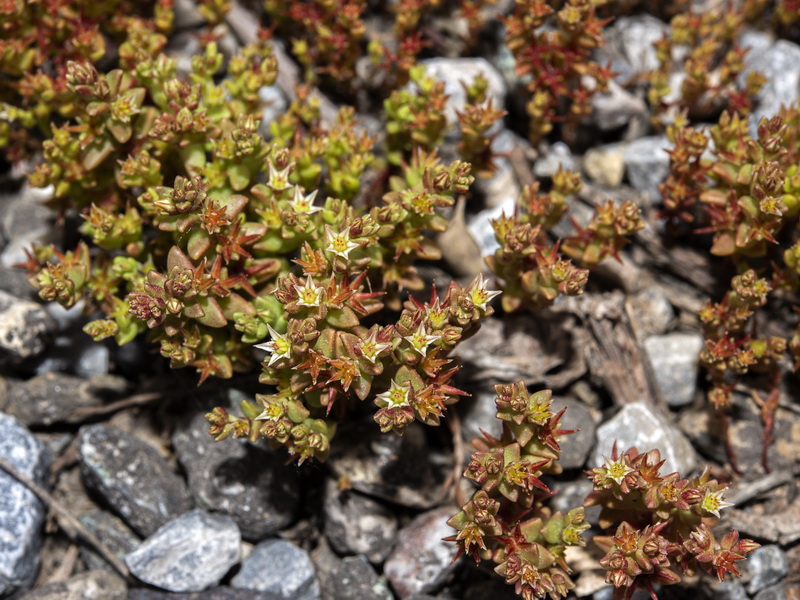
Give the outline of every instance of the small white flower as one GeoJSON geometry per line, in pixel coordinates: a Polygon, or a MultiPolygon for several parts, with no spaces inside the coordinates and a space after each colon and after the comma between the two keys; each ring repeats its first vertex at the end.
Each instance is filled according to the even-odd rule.
{"type": "Polygon", "coordinates": [[[273,191],[278,192],[288,189],[290,185],[289,180],[289,176],[291,169],[291,165],[287,165],[284,169],[278,170],[273,161],[270,160],[268,164],[268,179],[267,184],[273,191]]]}
{"type": "Polygon", "coordinates": [[[407,382],[401,386],[392,380],[391,385],[389,390],[376,396],[375,403],[382,408],[395,408],[410,405],[409,398],[410,383],[407,382]]]}
{"type": "Polygon", "coordinates": [[[427,347],[432,343],[442,338],[438,335],[429,335],[426,330],[423,323],[420,323],[419,327],[412,335],[406,336],[403,339],[407,340],[412,346],[415,351],[424,357],[427,355],[427,347]]]}
{"type": "Polygon", "coordinates": [[[317,194],[317,190],[312,191],[310,194],[304,195],[301,187],[296,185],[294,188],[293,198],[290,202],[290,204],[296,213],[313,214],[322,210],[323,208],[312,205],[317,194]]]}
{"type": "Polygon", "coordinates": [[[320,286],[316,286],[309,273],[305,285],[295,285],[294,288],[299,297],[298,304],[299,306],[316,307],[320,306],[321,299],[324,287],[320,286]]]}
{"type": "Polygon", "coordinates": [[[482,272],[475,281],[471,284],[467,290],[474,305],[481,310],[486,310],[487,304],[493,298],[501,294],[501,291],[491,291],[486,289],[487,282],[482,272]]]}
{"type": "Polygon", "coordinates": [[[711,492],[710,490],[706,489],[703,499],[701,501],[701,508],[718,518],[720,518],[720,511],[725,508],[733,506],[735,504],[725,501],[723,498],[723,490],[719,490],[715,492],[711,492]]]}
{"type": "Polygon", "coordinates": [[[280,404],[273,402],[271,403],[267,403],[262,413],[257,416],[254,420],[271,421],[277,421],[283,417],[286,411],[284,407],[280,404]]]}
{"type": "Polygon", "coordinates": [[[268,323],[268,329],[272,339],[271,341],[255,345],[256,348],[264,350],[272,354],[267,366],[272,366],[276,361],[283,358],[287,358],[291,356],[291,343],[286,335],[278,334],[268,323]]]}
{"type": "Polygon", "coordinates": [[[369,336],[365,339],[360,339],[357,347],[361,351],[363,358],[374,364],[375,364],[377,357],[385,350],[391,348],[391,344],[387,343],[377,342],[377,328],[369,333],[369,336]]]}
{"type": "Polygon", "coordinates": [[[623,480],[631,473],[635,470],[624,462],[624,458],[614,461],[604,456],[605,465],[607,476],[618,484],[622,484],[623,480]]]}
{"type": "Polygon", "coordinates": [[[440,329],[448,323],[448,311],[440,306],[439,300],[437,298],[432,306],[429,306],[425,308],[427,318],[430,325],[434,330],[440,329]]]}
{"type": "Polygon", "coordinates": [[[359,244],[352,241],[349,234],[349,229],[346,227],[341,233],[335,233],[327,224],[325,227],[327,239],[329,243],[325,250],[347,259],[349,252],[359,247],[359,244]]]}

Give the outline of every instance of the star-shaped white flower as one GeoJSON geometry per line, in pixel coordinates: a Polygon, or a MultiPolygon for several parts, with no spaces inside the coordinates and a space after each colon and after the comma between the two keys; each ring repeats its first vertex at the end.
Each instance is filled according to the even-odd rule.
{"type": "Polygon", "coordinates": [[[488,290],[486,286],[487,282],[482,272],[475,281],[471,284],[467,290],[474,305],[481,310],[486,310],[487,303],[492,299],[502,293],[499,291],[488,290]]]}
{"type": "Polygon", "coordinates": [[[715,492],[707,489],[700,504],[703,509],[717,518],[720,518],[720,511],[725,508],[733,506],[735,504],[725,501],[723,498],[723,490],[719,490],[715,492]]]}
{"type": "Polygon", "coordinates": [[[604,461],[607,477],[613,480],[618,484],[622,484],[623,481],[628,475],[634,471],[634,469],[624,462],[624,458],[614,461],[604,456],[604,461]]]}
{"type": "Polygon", "coordinates": [[[271,356],[267,366],[271,366],[277,361],[281,359],[290,357],[292,348],[291,343],[287,336],[277,333],[268,323],[268,329],[272,339],[271,341],[255,345],[255,347],[271,353],[271,356]]]}
{"type": "Polygon", "coordinates": [[[295,212],[309,215],[321,211],[322,207],[314,206],[313,203],[317,193],[317,190],[312,191],[310,194],[304,195],[301,187],[296,185],[293,192],[293,199],[289,202],[295,212]]]}
{"type": "Polygon", "coordinates": [[[326,225],[325,228],[328,245],[325,250],[331,252],[346,259],[347,259],[350,252],[360,246],[351,240],[349,233],[349,229],[346,227],[342,232],[336,233],[330,227],[326,225]]]}
{"type": "Polygon", "coordinates": [[[432,343],[442,338],[438,335],[429,335],[426,330],[424,324],[420,323],[419,327],[412,335],[406,336],[403,338],[410,343],[415,351],[424,357],[427,355],[427,347],[432,343]]]}
{"type": "Polygon", "coordinates": [[[375,403],[382,408],[396,408],[410,405],[409,399],[410,391],[410,383],[408,382],[402,385],[397,384],[393,379],[389,390],[376,396],[375,403]]]}
{"type": "Polygon", "coordinates": [[[275,402],[268,402],[264,407],[262,413],[257,416],[254,420],[271,421],[278,421],[285,415],[286,411],[284,406],[275,402]]]}
{"type": "Polygon", "coordinates": [[[268,177],[267,184],[273,191],[278,192],[288,189],[290,185],[289,180],[289,176],[291,169],[291,165],[287,165],[284,169],[278,170],[273,161],[270,160],[268,164],[268,177]]]}
{"type": "Polygon", "coordinates": [[[316,285],[309,274],[304,285],[295,285],[294,288],[297,293],[299,298],[297,305],[311,307],[316,307],[320,306],[321,299],[324,287],[316,285]]]}
{"type": "Polygon", "coordinates": [[[391,343],[377,342],[377,327],[369,332],[369,335],[364,339],[360,339],[357,347],[361,352],[363,358],[374,364],[375,364],[377,357],[384,351],[391,348],[391,343]]]}
{"type": "Polygon", "coordinates": [[[448,323],[448,311],[440,306],[439,299],[437,298],[432,306],[429,306],[425,309],[428,322],[433,329],[436,330],[440,329],[448,323]]]}

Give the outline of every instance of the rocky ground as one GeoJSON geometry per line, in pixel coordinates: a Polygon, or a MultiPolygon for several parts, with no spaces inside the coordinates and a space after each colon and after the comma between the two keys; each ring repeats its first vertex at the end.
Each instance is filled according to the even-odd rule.
{"type": "MultiPolygon", "coordinates": [[[[591,126],[609,135],[578,156],[558,142],[538,154],[510,127],[499,132],[495,144],[505,155],[492,179],[478,183],[478,200],[453,216],[444,262],[424,270],[427,279],[442,282],[474,272],[495,247],[489,220],[509,209],[530,177],[549,178],[559,166],[582,171],[585,184],[571,211],[588,217],[595,201],[635,199],[650,223],[616,263],[606,263],[592,275],[591,291],[537,314],[497,315],[457,351],[464,365],[459,384],[473,395],[458,404],[451,428],[411,427],[403,438],[379,433],[368,411],[339,430],[327,464],[286,465],[286,455],[236,439],[214,443],[202,415],[215,405],[234,406],[260,389],[255,375],[197,386],[193,372],[170,372],[144,340],[121,347],[93,343],[80,329],[89,317],[40,302],[14,267],[29,244],[59,241],[52,214],[39,204],[43,193],[26,187],[13,172],[4,173],[0,213],[0,466],[16,473],[0,473],[0,595],[32,600],[91,599],[354,600],[515,598],[513,591],[488,569],[454,557],[446,519],[457,510],[453,472],[460,473],[471,450],[468,441],[482,431],[498,432],[492,385],[523,379],[530,387],[554,389],[557,406],[567,406],[564,426],[580,430],[562,443],[564,473],[551,481],[557,509],[577,506],[592,487],[583,470],[601,462],[616,440],[620,447],[660,448],[667,470],[687,474],[711,464],[714,476],[733,481],[727,497],[736,504],[721,523],[763,543],[746,563],[742,579],[718,584],[698,576],[661,592],[663,597],[774,600],[800,597],[800,409],[789,386],[783,391],[769,453],[771,474],[762,468],[760,412],[745,387],[737,388],[731,437],[744,477],[732,477],[716,419],[707,407],[698,356],[702,343],[696,312],[709,297],[718,299],[724,288],[708,255],[689,246],[665,244],[657,217],[659,184],[668,172],[667,138],[648,134],[648,108],[638,92],[618,86],[596,99],[591,126]]],[[[741,41],[751,47],[750,65],[768,76],[758,103],[757,116],[797,100],[800,84],[800,45],[749,30],[741,41]]],[[[656,60],[651,45],[666,25],[650,15],[619,18],[609,29],[605,58],[622,79],[644,71],[656,60]]],[[[454,111],[464,102],[459,81],[481,71],[488,79],[499,107],[512,103],[510,55],[500,52],[484,59],[432,59],[427,70],[446,81],[454,111]]],[[[569,557],[577,574],[577,598],[610,599],[593,548],[569,557]]],[[[234,35],[243,27],[238,8],[228,23],[234,35]]],[[[286,102],[278,86],[264,95],[286,102]]]]}

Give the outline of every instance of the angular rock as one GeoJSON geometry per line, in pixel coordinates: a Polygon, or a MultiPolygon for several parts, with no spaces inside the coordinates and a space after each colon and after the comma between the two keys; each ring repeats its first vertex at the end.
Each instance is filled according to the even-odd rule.
{"type": "Polygon", "coordinates": [[[25,381],[12,383],[6,401],[0,400],[0,410],[12,415],[28,426],[50,426],[58,423],[75,422],[83,418],[75,416],[76,411],[102,406],[105,400],[122,395],[128,388],[127,381],[120,377],[109,375],[99,376],[88,380],[56,372],[51,372],[35,376],[25,381]]]}
{"type": "Polygon", "coordinates": [[[457,122],[457,111],[463,111],[466,103],[466,93],[461,83],[471,85],[477,75],[482,75],[488,83],[487,98],[492,100],[494,109],[502,108],[505,104],[506,86],[505,82],[500,74],[490,62],[483,58],[433,58],[419,61],[426,71],[426,75],[434,79],[445,83],[445,92],[449,97],[445,109],[445,114],[449,123],[453,124],[457,122]]]}
{"type": "Polygon", "coordinates": [[[66,580],[41,586],[24,595],[20,600],[127,600],[128,596],[127,588],[123,579],[118,576],[103,570],[90,570],[74,576],[66,580]]]}
{"type": "Polygon", "coordinates": [[[747,558],[744,567],[750,579],[746,589],[750,594],[754,594],[778,582],[788,574],[788,558],[779,545],[764,545],[752,552],[747,558]]]}
{"type": "Polygon", "coordinates": [[[168,521],[183,514],[192,507],[192,501],[185,484],[179,476],[173,472],[154,448],[137,438],[114,427],[99,424],[81,427],[79,434],[79,458],[84,481],[88,488],[98,494],[139,534],[147,537],[168,521]]]}
{"type": "Polygon", "coordinates": [[[695,394],[699,363],[699,354],[704,344],[703,337],[698,333],[672,333],[667,335],[651,336],[644,341],[644,347],[651,364],[660,393],[668,405],[675,407],[683,406],[691,402],[695,394]]]}
{"type": "Polygon", "coordinates": [[[615,79],[623,85],[633,78],[657,68],[659,64],[653,43],[661,39],[669,29],[666,23],[650,15],[637,15],[629,17],[620,17],[604,30],[606,41],[605,45],[597,51],[597,60],[600,64],[611,63],[611,68],[617,75],[615,79]]]}
{"type": "Polygon", "coordinates": [[[353,489],[363,493],[413,508],[428,508],[437,503],[441,479],[433,470],[429,457],[430,452],[422,427],[413,422],[402,437],[382,435],[374,422],[344,426],[337,430],[337,438],[342,442],[333,447],[328,463],[336,478],[347,477],[353,489]],[[348,444],[348,437],[355,441],[348,444]]]}
{"type": "Polygon", "coordinates": [[[322,536],[316,546],[310,553],[310,557],[313,563],[320,589],[320,600],[337,600],[335,590],[337,584],[338,574],[342,567],[342,559],[331,549],[326,537],[322,536]]]}
{"type": "Polygon", "coordinates": [[[125,561],[132,574],[142,581],[162,589],[175,592],[190,592],[201,591],[218,584],[228,571],[240,561],[241,535],[236,524],[231,517],[212,515],[199,509],[195,509],[167,523],[148,538],[134,551],[126,556],[125,561]]]}
{"type": "Polygon", "coordinates": [[[534,175],[538,178],[551,178],[560,170],[574,170],[575,166],[575,160],[568,146],[562,142],[555,142],[542,157],[538,159],[534,165],[534,175]]]}
{"type": "Polygon", "coordinates": [[[595,441],[596,426],[591,412],[585,404],[573,398],[555,397],[550,408],[554,414],[566,407],[566,411],[559,422],[559,429],[578,430],[574,433],[569,435],[561,436],[558,441],[561,448],[561,453],[558,462],[564,469],[578,469],[583,468],[595,441]]]}
{"type": "Polygon", "coordinates": [[[40,354],[45,348],[48,341],[55,329],[55,324],[40,305],[34,302],[19,299],[4,291],[0,290],[0,367],[6,367],[18,364],[24,360],[40,354]]]}
{"type": "Polygon", "coordinates": [[[37,375],[55,372],[74,374],[84,379],[108,374],[111,353],[106,345],[102,343],[98,343],[81,331],[72,331],[65,335],[60,335],[35,359],[35,371],[37,375]]]}
{"type": "Polygon", "coordinates": [[[672,146],[666,136],[654,136],[640,138],[627,144],[624,151],[624,159],[627,176],[632,187],[643,193],[650,203],[657,203],[660,199],[660,193],[658,187],[666,178],[669,172],[669,156],[666,151],[672,146]]]}
{"type": "MultiPolygon", "coordinates": [[[[565,514],[575,508],[583,505],[585,499],[593,489],[593,484],[587,477],[572,481],[564,481],[560,478],[555,478],[552,482],[548,481],[547,486],[556,493],[549,504],[554,511],[559,511],[565,514]]],[[[598,523],[601,507],[597,506],[585,507],[585,518],[590,524],[595,525],[598,523]]]]}
{"type": "Polygon", "coordinates": [[[288,101],[278,85],[261,87],[258,92],[259,100],[263,103],[261,128],[268,128],[270,124],[280,116],[284,114],[288,108],[288,101]]]}
{"type": "Polygon", "coordinates": [[[186,423],[177,428],[172,439],[178,459],[187,475],[191,494],[199,507],[229,515],[238,523],[244,539],[251,541],[261,541],[286,526],[293,520],[299,501],[297,470],[285,464],[285,459],[276,453],[259,447],[242,439],[233,439],[217,442],[208,434],[208,427],[203,412],[199,412],[186,423]]]}
{"type": "MultiPolygon", "coordinates": [[[[122,562],[125,556],[136,549],[142,541],[124,523],[121,519],[105,511],[97,510],[80,515],[79,520],[83,525],[103,543],[105,547],[122,562]]],[[[114,571],[112,567],[100,556],[83,544],[80,548],[81,557],[89,569],[96,570],[102,569],[114,571]]]]}
{"type": "Polygon", "coordinates": [[[697,464],[697,457],[691,444],[668,417],[654,407],[642,402],[635,402],[626,405],[612,418],[599,427],[597,431],[597,444],[593,455],[591,467],[603,465],[605,457],[610,457],[615,440],[620,454],[634,445],[640,453],[657,448],[665,462],[661,469],[661,474],[668,474],[676,471],[686,478],[697,464]]]}
{"type": "Polygon", "coordinates": [[[767,47],[753,48],[747,56],[746,67],[740,78],[745,78],[750,71],[758,71],[766,77],[766,82],[757,95],[757,103],[750,118],[751,134],[755,135],[757,124],[762,117],[770,118],[780,110],[781,105],[789,106],[796,103],[800,94],[800,46],[787,40],[780,40],[767,47]]]}
{"type": "MultiPolygon", "coordinates": [[[[0,598],[26,589],[34,582],[39,566],[39,551],[42,540],[42,527],[47,509],[35,494],[5,471],[0,468],[0,598]]],[[[48,479],[48,457],[44,446],[25,428],[18,423],[13,417],[0,413],[0,456],[18,471],[46,488],[48,479]]]]}
{"type": "Polygon", "coordinates": [[[377,501],[356,492],[339,490],[334,480],[330,479],[326,482],[324,507],[325,517],[324,533],[335,550],[341,554],[356,554],[363,555],[371,562],[375,564],[383,562],[393,545],[397,529],[397,521],[392,511],[377,501]]]}
{"type": "Polygon", "coordinates": [[[456,553],[453,543],[445,542],[442,538],[452,535],[454,531],[445,523],[453,513],[452,508],[444,507],[421,514],[400,530],[397,538],[397,544],[389,556],[384,566],[384,573],[396,593],[403,598],[415,593],[429,593],[437,591],[457,565],[453,560],[456,553]]]}
{"type": "Polygon", "coordinates": [[[611,144],[590,149],[583,155],[583,169],[588,176],[596,183],[603,186],[612,187],[618,187],[621,183],[625,172],[624,153],[624,146],[621,144],[611,144]]]}
{"type": "Polygon", "coordinates": [[[642,288],[629,299],[630,305],[639,330],[643,336],[660,335],[667,331],[675,317],[673,308],[666,294],[661,286],[656,283],[642,288]]]}
{"type": "Polygon", "coordinates": [[[363,556],[346,557],[335,574],[334,594],[337,600],[393,600],[394,596],[383,579],[379,577],[367,558],[363,556]]]}
{"type": "Polygon", "coordinates": [[[285,540],[271,539],[258,544],[244,561],[240,570],[231,582],[233,587],[265,592],[272,600],[319,600],[321,595],[313,564],[307,552],[285,540]]]}
{"type": "Polygon", "coordinates": [[[609,82],[608,92],[595,94],[592,98],[591,103],[592,107],[591,120],[601,131],[610,131],[629,125],[634,119],[644,123],[649,115],[644,100],[633,95],[613,80],[609,82]]]}

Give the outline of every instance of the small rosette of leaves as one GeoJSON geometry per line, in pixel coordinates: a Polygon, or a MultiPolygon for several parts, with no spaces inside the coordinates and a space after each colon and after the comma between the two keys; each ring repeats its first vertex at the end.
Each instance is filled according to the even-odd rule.
{"type": "Polygon", "coordinates": [[[779,336],[759,336],[755,327],[754,316],[757,309],[765,305],[772,287],[766,279],[757,277],[755,270],[750,269],[732,279],[731,289],[719,303],[708,302],[698,315],[702,323],[705,343],[700,355],[701,361],[708,371],[713,384],[708,396],[717,409],[728,407],[730,400],[730,393],[736,380],[753,369],[765,372],[778,373],[787,348],[787,338],[779,336]]]}
{"type": "Polygon", "coordinates": [[[661,190],[665,200],[666,215],[674,221],[699,222],[698,232],[713,234],[712,254],[744,259],[763,256],[771,245],[777,244],[781,233],[788,224],[794,224],[800,208],[800,180],[797,176],[797,162],[800,151],[796,132],[800,118],[796,109],[785,109],[771,119],[762,118],[758,125],[756,139],[750,135],[747,120],[735,114],[724,113],[708,133],[692,130],[682,118],[668,134],[676,147],[671,152],[671,172],[661,190]],[[713,149],[703,158],[709,140],[713,140],[713,149]]]}
{"type": "Polygon", "coordinates": [[[576,193],[580,187],[580,177],[575,173],[560,170],[554,176],[551,190],[547,193],[540,193],[540,186],[538,182],[525,187],[517,203],[517,210],[513,216],[503,215],[492,222],[496,239],[500,246],[493,255],[486,258],[486,263],[499,279],[504,293],[502,301],[504,310],[513,311],[524,307],[536,309],[547,307],[560,295],[580,295],[588,279],[588,271],[574,266],[571,261],[560,254],[558,244],[551,244],[547,233],[561,218],[567,210],[567,196],[576,193]]]}
{"type": "Polygon", "coordinates": [[[557,11],[548,0],[515,0],[513,13],[504,19],[506,30],[506,43],[514,56],[516,74],[529,80],[527,86],[532,96],[527,105],[527,111],[530,118],[530,138],[535,144],[552,130],[555,123],[563,122],[563,134],[568,139],[572,137],[580,119],[591,113],[591,98],[595,93],[606,91],[613,74],[609,68],[600,65],[592,60],[592,50],[604,44],[603,27],[610,21],[596,17],[596,3],[591,0],[566,0],[557,11]]]}
{"type": "Polygon", "coordinates": [[[468,553],[477,561],[487,559],[497,564],[495,571],[515,588],[516,593],[527,600],[535,598],[563,598],[573,586],[564,557],[566,547],[584,544],[580,534],[590,526],[585,522],[583,508],[575,508],[566,514],[550,512],[542,503],[553,494],[540,478],[545,473],[560,472],[557,460],[560,455],[560,447],[556,438],[573,432],[557,428],[564,411],[555,414],[550,410],[551,394],[548,389],[531,395],[521,381],[514,384],[496,386],[498,416],[503,422],[503,434],[499,440],[487,434],[473,441],[476,450],[464,475],[480,486],[469,501],[447,523],[458,532],[447,539],[456,543],[460,553],[468,553]]]}
{"type": "Polygon", "coordinates": [[[606,553],[600,563],[606,570],[606,582],[625,592],[625,597],[629,599],[638,588],[646,589],[655,600],[654,584],[672,584],[681,580],[677,572],[693,573],[698,566],[722,579],[727,572],[740,575],[735,564],[759,546],[750,540],[739,540],[737,532],[732,532],[717,543],[708,527],[720,517],[720,510],[732,505],[723,499],[724,486],[709,476],[709,472],[687,479],[681,479],[678,473],[661,476],[660,469],[664,463],[657,449],[642,454],[631,448],[620,456],[615,447],[610,458],[606,458],[604,465],[591,471],[594,491],[586,498],[586,506],[601,506],[600,527],[615,531],[612,535],[593,539],[606,553]]]}
{"type": "Polygon", "coordinates": [[[740,115],[748,114],[752,108],[755,97],[765,80],[762,74],[751,70],[744,76],[747,49],[739,48],[737,42],[747,22],[744,11],[728,6],[699,12],[686,8],[672,18],[669,29],[654,45],[659,66],[647,75],[650,85],[648,96],[655,124],[671,123],[679,111],[686,111],[692,119],[707,119],[724,109],[740,115]],[[673,89],[677,80],[679,88],[673,89]]]}

